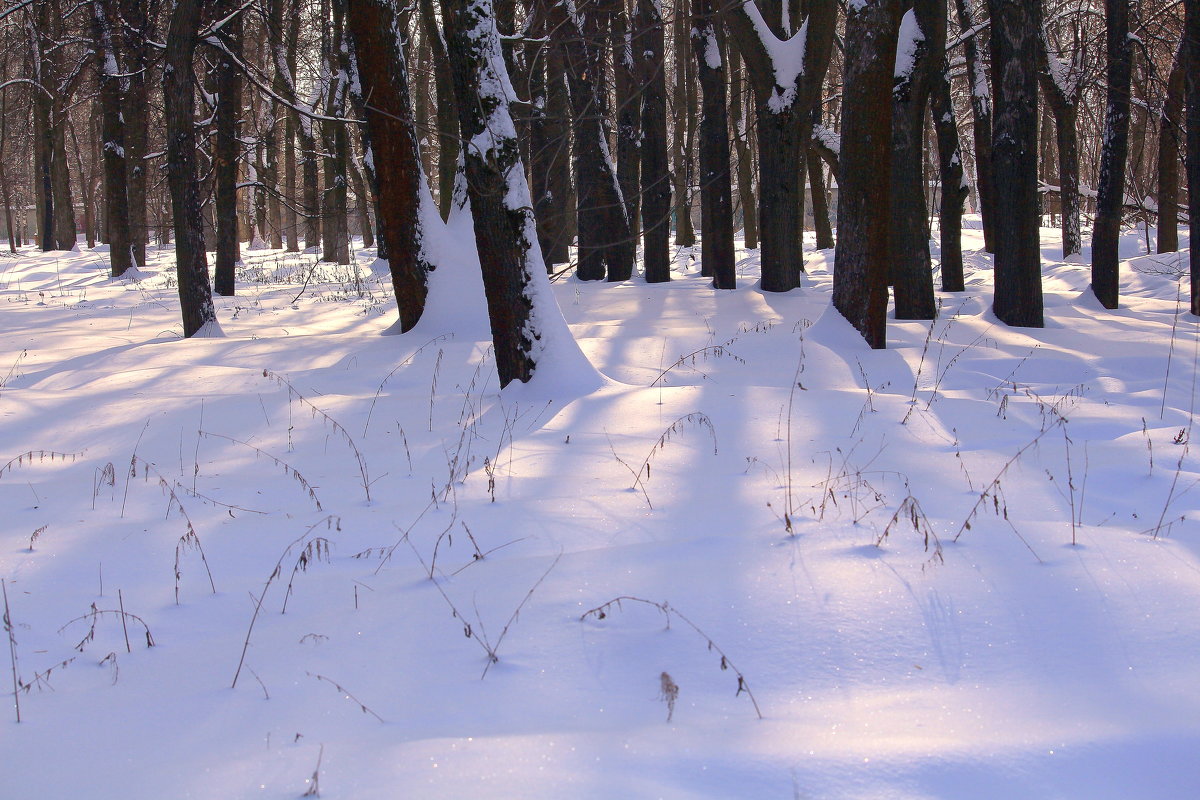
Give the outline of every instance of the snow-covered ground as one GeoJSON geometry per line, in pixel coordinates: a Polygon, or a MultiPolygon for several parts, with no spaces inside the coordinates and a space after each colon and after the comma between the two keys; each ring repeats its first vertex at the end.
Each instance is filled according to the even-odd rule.
{"type": "Polygon", "coordinates": [[[556,798],[1183,798],[1200,796],[1200,464],[1191,450],[1200,331],[1187,310],[1186,254],[1148,257],[1134,232],[1125,241],[1120,310],[1103,311],[1089,294],[1087,266],[1058,263],[1057,232],[1045,229],[1046,329],[1007,329],[990,314],[991,263],[967,231],[968,292],[943,295],[936,323],[889,321],[889,349],[871,352],[829,307],[832,252],[813,254],[802,289],[780,296],[757,291],[753,253],[742,260],[742,289],[714,292],[684,251],[672,284],[554,282],[557,299],[582,349],[606,379],[590,394],[566,379],[498,392],[467,228],[448,236],[427,319],[409,335],[381,336],[395,317],[389,286],[360,251],[358,269],[313,264],[315,257],[249,250],[237,297],[217,300],[224,338],[181,341],[170,249],[158,251],[142,279],[109,281],[104,251],[0,256],[0,564],[13,636],[0,644],[0,796],[15,798],[280,798],[507,797],[556,798]]]}

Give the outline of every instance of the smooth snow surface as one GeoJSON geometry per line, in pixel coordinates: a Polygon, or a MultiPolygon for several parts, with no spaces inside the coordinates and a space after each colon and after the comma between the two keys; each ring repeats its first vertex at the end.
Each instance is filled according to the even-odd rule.
{"type": "Polygon", "coordinates": [[[1057,230],[1045,229],[1046,328],[1008,329],[991,315],[991,267],[977,230],[966,230],[967,292],[943,295],[936,323],[888,321],[889,349],[872,352],[829,305],[832,251],[811,255],[803,288],[780,296],[756,291],[757,253],[742,253],[738,291],[712,291],[685,249],[670,285],[559,280],[550,285],[583,352],[607,379],[589,394],[565,382],[498,393],[469,227],[460,215],[450,225],[425,320],[408,335],[380,336],[396,316],[387,277],[372,274],[373,251],[359,251],[356,266],[316,265],[311,255],[248,251],[235,298],[216,298],[222,338],[181,340],[171,249],[157,250],[140,280],[110,280],[104,252],[22,253],[0,258],[0,573],[8,598],[22,721],[17,725],[8,646],[1,648],[0,796],[18,798],[294,798],[315,787],[323,798],[1183,798],[1200,796],[1200,467],[1191,448],[1200,330],[1186,311],[1186,253],[1149,257],[1133,232],[1123,242],[1120,310],[1103,311],[1090,295],[1088,267],[1062,263],[1057,230]]]}

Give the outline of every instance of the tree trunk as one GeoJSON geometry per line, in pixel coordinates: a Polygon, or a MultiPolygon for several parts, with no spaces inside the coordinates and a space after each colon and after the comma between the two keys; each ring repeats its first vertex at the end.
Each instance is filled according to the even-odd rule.
{"type": "MultiPolygon", "coordinates": [[[[569,247],[572,234],[567,223],[575,217],[565,202],[570,194],[570,157],[569,104],[566,98],[565,79],[561,53],[557,47],[541,41],[531,41],[526,44],[526,62],[529,74],[531,112],[529,122],[529,140],[531,187],[542,259],[548,271],[556,264],[569,262],[569,247]]],[[[527,29],[532,38],[540,40],[547,36],[546,11],[543,2],[532,3],[531,14],[536,15],[527,29]]]]}
{"type": "Polygon", "coordinates": [[[632,238],[636,241],[640,233],[640,192],[639,188],[640,160],[642,88],[638,80],[632,31],[624,0],[616,0],[610,13],[614,72],[615,76],[617,132],[617,173],[632,238]]]}
{"type": "Polygon", "coordinates": [[[578,195],[578,278],[588,280],[624,280],[631,276],[635,251],[602,120],[601,101],[594,78],[595,54],[590,52],[576,15],[570,12],[564,2],[556,2],[548,8],[548,21],[566,61],[574,130],[573,164],[578,195]]]}
{"type": "Polygon", "coordinates": [[[425,26],[426,37],[431,49],[435,74],[435,86],[437,97],[438,169],[439,204],[443,220],[448,219],[453,203],[454,188],[459,156],[458,121],[455,104],[455,87],[445,40],[436,23],[438,18],[433,0],[419,0],[419,23],[425,26]]]}
{"type": "Polygon", "coordinates": [[[92,4],[93,37],[99,80],[99,104],[101,108],[102,158],[104,174],[105,206],[112,277],[121,277],[132,265],[130,242],[129,212],[126,182],[125,139],[121,115],[122,103],[119,68],[112,27],[112,9],[108,0],[95,0],[92,4]]]}
{"type": "Polygon", "coordinates": [[[641,208],[645,279],[651,283],[669,281],[671,268],[670,247],[671,183],[668,153],[665,60],[665,30],[659,4],[651,0],[638,0],[634,25],[636,33],[633,49],[638,66],[638,75],[643,87],[641,124],[642,140],[640,187],[642,198],[641,208]]]}
{"type": "MultiPolygon", "coordinates": [[[[424,310],[427,293],[427,273],[432,269],[426,258],[424,242],[425,232],[421,209],[423,203],[432,204],[422,167],[417,131],[413,119],[403,47],[396,22],[398,14],[395,0],[348,0],[348,31],[353,42],[353,61],[363,95],[366,113],[365,162],[370,164],[377,193],[377,203],[382,239],[388,243],[387,258],[398,309],[401,331],[408,331],[418,322],[424,310]]],[[[431,208],[428,217],[437,212],[431,208]]]]}
{"type": "Polygon", "coordinates": [[[496,28],[492,20],[491,0],[445,0],[443,7],[448,51],[451,60],[462,138],[474,145],[463,152],[477,247],[480,259],[501,389],[514,380],[528,382],[538,365],[540,334],[530,283],[543,270],[537,245],[536,232],[520,151],[503,86],[507,82],[496,28]]]}
{"type": "Polygon", "coordinates": [[[886,347],[887,280],[889,265],[889,218],[879,210],[890,208],[892,146],[891,129],[892,115],[880,111],[891,107],[897,30],[900,18],[899,0],[881,1],[849,5],[846,21],[842,132],[838,179],[839,189],[837,237],[833,283],[833,304],[874,349],[886,347]]]}
{"type": "MultiPolygon", "coordinates": [[[[240,148],[238,119],[242,112],[241,91],[241,74],[232,57],[221,48],[215,48],[215,80],[217,95],[215,117],[214,170],[214,196],[216,239],[213,289],[220,296],[231,296],[235,294],[236,263],[241,259],[237,224],[237,191],[240,148]]],[[[220,41],[239,60],[242,53],[242,15],[239,14],[227,23],[220,41]]],[[[238,6],[235,0],[217,0],[214,10],[217,19],[224,19],[238,6]]]]}
{"type": "MultiPolygon", "coordinates": [[[[967,38],[964,44],[964,51],[974,124],[973,130],[976,182],[986,252],[995,253],[995,232],[997,211],[996,187],[993,179],[992,164],[993,120],[988,78],[982,61],[979,56],[978,37],[984,35],[982,31],[967,38]]],[[[954,0],[960,28],[964,31],[972,30],[976,24],[966,0],[954,0]]]]}
{"type": "Polygon", "coordinates": [[[124,56],[123,72],[126,76],[126,89],[122,111],[124,125],[130,236],[134,263],[140,268],[147,266],[146,247],[149,235],[147,188],[148,171],[145,162],[148,140],[149,83],[146,76],[150,68],[149,48],[151,40],[155,38],[154,15],[147,10],[145,0],[118,0],[123,33],[121,50],[124,56]]]}
{"type": "Polygon", "coordinates": [[[702,93],[702,115],[700,125],[699,171],[701,198],[701,258],[702,274],[713,278],[713,286],[718,289],[735,289],[736,284],[728,127],[726,94],[725,37],[713,0],[693,0],[692,46],[697,60],[698,75],[702,93]]]}
{"type": "Polygon", "coordinates": [[[219,334],[209,279],[202,227],[200,185],[197,179],[196,157],[198,150],[194,122],[193,62],[200,19],[201,0],[175,0],[166,41],[163,75],[167,148],[167,174],[176,234],[176,257],[184,336],[189,337],[201,333],[219,334]]]}
{"type": "Polygon", "coordinates": [[[1182,39],[1168,81],[1162,112],[1160,117],[1157,173],[1158,236],[1157,241],[1157,253],[1178,251],[1178,220],[1180,147],[1184,135],[1182,131],[1185,79],[1186,39],[1182,39]]]}
{"type": "Polygon", "coordinates": [[[807,151],[807,167],[813,207],[815,242],[816,249],[821,250],[831,249],[835,247],[835,241],[829,213],[829,205],[823,165],[820,156],[815,148],[810,147],[807,151]]]}
{"type": "Polygon", "coordinates": [[[691,247],[695,245],[695,232],[692,224],[690,199],[691,153],[690,119],[692,114],[694,91],[691,86],[692,76],[690,62],[686,57],[689,31],[688,20],[688,0],[675,0],[675,15],[673,25],[674,50],[676,54],[673,93],[674,123],[671,143],[673,160],[675,237],[675,244],[680,247],[691,247]]]}
{"type": "Polygon", "coordinates": [[[894,253],[891,276],[894,287],[895,315],[897,319],[933,319],[936,314],[928,233],[929,228],[923,158],[926,110],[933,77],[943,60],[945,45],[945,0],[917,0],[902,18],[897,45],[897,57],[892,102],[892,145],[891,246],[894,253]]]}
{"type": "Polygon", "coordinates": [[[1190,310],[1193,315],[1200,315],[1200,236],[1195,235],[1196,220],[1200,220],[1200,76],[1194,65],[1200,65],[1200,0],[1185,0],[1185,36],[1187,59],[1185,63],[1191,67],[1187,71],[1187,163],[1189,219],[1193,232],[1190,238],[1190,310]]]}
{"type": "Polygon", "coordinates": [[[1107,72],[1107,95],[1103,143],[1097,193],[1097,210],[1093,227],[1092,258],[1092,290],[1105,308],[1114,309],[1118,306],[1119,256],[1119,237],[1124,201],[1125,172],[1128,150],[1128,136],[1130,117],[1130,90],[1133,54],[1133,44],[1129,37],[1129,0],[1105,0],[1107,72]]]}
{"type": "Polygon", "coordinates": [[[748,120],[743,99],[747,88],[742,76],[741,59],[736,47],[729,47],[730,74],[732,95],[730,109],[732,136],[736,158],[737,181],[740,203],[742,208],[744,245],[747,249],[758,249],[757,201],[753,184],[754,167],[751,155],[751,142],[748,136],[748,120]]]}
{"type": "Polygon", "coordinates": [[[963,207],[967,192],[957,127],[953,112],[950,81],[950,69],[948,61],[943,59],[941,70],[935,78],[932,89],[931,108],[937,138],[941,186],[941,200],[939,218],[942,291],[959,292],[965,290],[961,237],[963,207]]]}
{"type": "MultiPolygon", "coordinates": [[[[321,206],[322,261],[340,264],[351,264],[348,227],[348,183],[346,172],[348,145],[345,123],[323,120],[320,125],[323,150],[322,162],[324,183],[324,195],[321,206]]],[[[344,0],[331,0],[332,24],[329,29],[325,57],[329,76],[324,107],[326,117],[341,117],[345,111],[346,82],[343,78],[346,69],[342,49],[344,33],[344,0]]]]}
{"type": "Polygon", "coordinates": [[[995,115],[993,132],[992,173],[996,194],[994,279],[995,285],[993,309],[999,319],[1010,326],[1043,327],[1043,322],[1037,180],[1037,51],[1041,28],[1040,4],[1017,0],[989,0],[992,24],[990,44],[995,85],[995,115]]]}
{"type": "Polygon", "coordinates": [[[1038,50],[1040,83],[1048,106],[1053,115],[1058,156],[1058,174],[1063,252],[1064,260],[1082,252],[1082,236],[1080,224],[1079,163],[1076,125],[1078,113],[1078,104],[1083,85],[1083,52],[1077,51],[1069,65],[1048,50],[1044,34],[1038,50]]]}

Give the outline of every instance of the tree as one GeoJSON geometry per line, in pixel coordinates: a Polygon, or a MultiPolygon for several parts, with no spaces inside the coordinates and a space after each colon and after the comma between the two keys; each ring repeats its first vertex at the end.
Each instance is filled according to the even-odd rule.
{"type": "Polygon", "coordinates": [[[425,251],[426,223],[437,216],[422,168],[417,132],[412,112],[398,8],[395,0],[347,0],[347,30],[353,44],[351,55],[352,72],[361,88],[366,119],[364,161],[372,165],[383,239],[388,243],[388,264],[399,311],[400,331],[411,330],[423,313],[427,291],[427,274],[432,268],[425,251]]]}
{"type": "Polygon", "coordinates": [[[122,276],[133,264],[130,237],[129,208],[126,184],[127,173],[120,70],[118,62],[112,23],[113,17],[109,0],[92,0],[93,44],[99,81],[99,101],[101,109],[102,144],[101,148],[104,173],[105,204],[110,252],[111,273],[113,277],[122,276]]]}
{"type": "Polygon", "coordinates": [[[700,125],[699,170],[701,201],[701,258],[702,274],[712,277],[714,287],[720,289],[736,289],[730,156],[726,95],[725,36],[713,0],[693,0],[692,46],[695,54],[702,93],[702,115],[700,125]]]}
{"type": "Polygon", "coordinates": [[[759,218],[761,242],[762,289],[782,293],[798,287],[802,270],[803,182],[806,149],[811,131],[811,110],[818,99],[830,55],[838,6],[831,0],[812,0],[803,19],[797,18],[798,28],[783,25],[783,4],[771,2],[765,15],[754,0],[736,0],[728,10],[727,22],[731,36],[744,61],[755,95],[756,128],[759,147],[759,218]]]}
{"type": "Polygon", "coordinates": [[[175,0],[166,41],[163,72],[163,87],[167,141],[167,172],[176,240],[176,256],[178,283],[185,337],[219,334],[209,278],[201,215],[201,195],[196,166],[198,149],[195,132],[193,60],[197,44],[202,0],[175,0]]]}
{"type": "Polygon", "coordinates": [[[1167,89],[1160,117],[1158,148],[1157,181],[1158,228],[1157,253],[1178,251],[1179,156],[1184,135],[1182,128],[1184,109],[1185,79],[1185,65],[1187,41],[1186,37],[1181,39],[1168,80],[1167,89]]]}
{"type": "Polygon", "coordinates": [[[241,74],[233,59],[242,59],[242,14],[231,15],[238,5],[232,0],[216,0],[214,9],[217,20],[228,20],[216,33],[223,46],[216,50],[215,81],[217,93],[215,117],[214,166],[214,200],[216,223],[216,240],[214,274],[214,290],[220,296],[233,296],[235,292],[235,270],[240,254],[237,220],[237,193],[239,157],[241,149],[239,138],[239,118],[242,114],[241,74]]]}
{"type": "Polygon", "coordinates": [[[462,139],[472,144],[463,151],[476,243],[480,259],[499,379],[502,388],[514,381],[526,382],[532,377],[546,345],[544,337],[550,310],[539,304],[553,302],[552,297],[537,291],[535,281],[546,282],[516,130],[509,109],[509,98],[514,96],[504,63],[490,0],[446,0],[443,7],[447,47],[451,61],[462,139]]]}
{"type": "Polygon", "coordinates": [[[842,130],[838,178],[839,187],[838,226],[833,284],[833,304],[874,349],[886,347],[887,280],[889,260],[889,216],[879,212],[890,207],[892,142],[891,133],[892,114],[879,111],[891,107],[900,0],[867,0],[848,5],[846,24],[842,130]]]}
{"type": "Polygon", "coordinates": [[[992,162],[992,105],[988,77],[979,53],[978,38],[984,35],[985,24],[977,24],[967,0],[955,0],[959,26],[963,32],[960,37],[964,47],[964,55],[974,124],[972,134],[973,138],[976,178],[976,187],[985,241],[985,251],[995,253],[996,193],[991,166],[992,162]]]}
{"type": "Polygon", "coordinates": [[[896,319],[931,319],[936,315],[930,257],[923,163],[923,149],[926,112],[933,80],[943,60],[945,40],[945,0],[916,0],[903,14],[898,35],[894,85],[892,95],[892,141],[891,244],[893,255],[891,277],[894,289],[896,319]]]}
{"type": "Polygon", "coordinates": [[[949,62],[944,59],[940,73],[936,76],[931,97],[931,107],[937,139],[941,184],[941,201],[939,217],[942,291],[956,292],[965,290],[961,235],[963,207],[967,192],[957,126],[954,116],[951,90],[949,62]]]}
{"type": "Polygon", "coordinates": [[[1124,203],[1125,169],[1128,151],[1128,136],[1130,116],[1130,91],[1133,55],[1133,45],[1129,35],[1129,0],[1105,0],[1107,96],[1096,214],[1093,226],[1092,265],[1092,290],[1105,308],[1113,309],[1118,306],[1119,239],[1124,203]]]}
{"type": "Polygon", "coordinates": [[[1038,48],[1039,78],[1043,93],[1054,119],[1058,157],[1058,182],[1061,211],[1062,247],[1064,260],[1082,252],[1082,237],[1080,221],[1079,164],[1076,128],[1079,102],[1085,85],[1086,71],[1086,48],[1077,24],[1072,30],[1073,38],[1068,60],[1052,52],[1048,32],[1044,31],[1038,48]]]}
{"type": "Polygon", "coordinates": [[[672,191],[668,157],[665,62],[665,31],[659,4],[654,0],[638,0],[634,26],[634,47],[638,76],[643,86],[640,127],[642,135],[640,169],[641,210],[645,277],[648,282],[668,281],[670,277],[669,227],[672,191]]]}
{"type": "Polygon", "coordinates": [[[992,176],[995,188],[994,261],[994,291],[993,309],[999,319],[1010,326],[1043,327],[1043,306],[1040,269],[1040,246],[1037,159],[1037,53],[1041,24],[1040,4],[1017,0],[989,0],[991,20],[991,48],[995,106],[992,141],[992,176]]]}
{"type": "MultiPolygon", "coordinates": [[[[1200,79],[1194,66],[1200,63],[1200,0],[1185,0],[1185,40],[1187,44],[1187,63],[1193,67],[1187,70],[1187,159],[1189,219],[1194,229],[1196,221],[1200,219],[1200,79]]],[[[1200,238],[1193,233],[1190,239],[1190,310],[1193,315],[1200,315],[1200,238]]]]}

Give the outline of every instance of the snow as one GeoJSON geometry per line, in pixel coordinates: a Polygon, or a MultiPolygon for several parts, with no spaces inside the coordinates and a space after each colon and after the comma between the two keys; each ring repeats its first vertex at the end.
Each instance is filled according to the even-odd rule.
{"type": "Polygon", "coordinates": [[[775,113],[781,113],[790,107],[794,101],[799,78],[803,73],[809,20],[805,19],[799,30],[786,40],[781,40],[773,33],[753,0],[746,0],[742,7],[749,18],[771,62],[775,75],[775,93],[768,101],[769,108],[775,113]]]}
{"type": "MultiPolygon", "coordinates": [[[[801,292],[715,291],[683,252],[670,284],[542,282],[603,382],[583,392],[566,367],[534,386],[497,390],[468,209],[458,208],[435,237],[428,312],[409,334],[381,337],[396,315],[387,280],[370,274],[374,250],[357,250],[354,268],[278,251],[247,251],[235,298],[214,297],[224,338],[180,339],[172,249],[150,247],[150,263],[133,278],[112,279],[102,249],[0,257],[0,565],[22,691],[2,704],[0,782],[8,797],[294,798],[313,788],[326,798],[495,797],[1175,798],[1200,796],[1200,617],[1200,504],[1192,422],[1200,327],[1187,312],[1187,252],[1147,257],[1139,230],[1122,237],[1121,308],[1106,312],[1090,296],[1088,266],[1062,263],[1058,229],[1042,229],[1046,328],[1008,329],[991,315],[992,273],[975,217],[964,221],[967,293],[944,294],[936,323],[888,320],[889,349],[872,352],[830,306],[832,253],[812,252],[801,292]],[[661,674],[679,687],[670,723],[661,674]]],[[[757,277],[757,253],[739,249],[742,287],[757,277]]]]}
{"type": "Polygon", "coordinates": [[[912,74],[920,45],[925,41],[925,37],[916,18],[915,10],[909,9],[902,17],[898,34],[894,73],[894,77],[900,82],[907,84],[912,74]]]}

